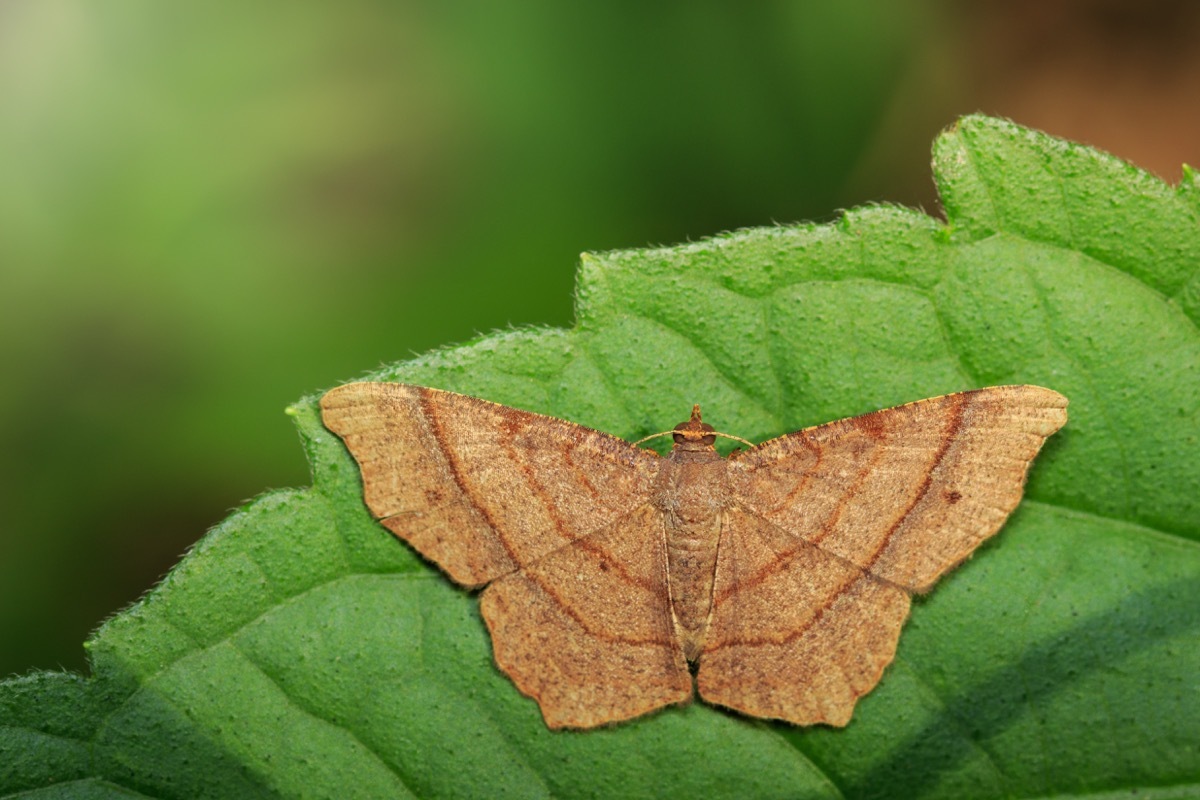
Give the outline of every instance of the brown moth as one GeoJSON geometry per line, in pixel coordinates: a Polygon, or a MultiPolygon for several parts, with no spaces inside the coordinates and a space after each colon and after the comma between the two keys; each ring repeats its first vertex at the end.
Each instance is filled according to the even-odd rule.
{"type": "Polygon", "coordinates": [[[491,634],[496,662],[524,693],[537,701],[549,728],[587,728],[612,723],[692,700],[694,688],[703,700],[747,714],[798,724],[847,725],[857,699],[873,688],[892,659],[913,593],[923,593],[1000,528],[1021,498],[1028,468],[1046,438],[1066,423],[1066,397],[1038,386],[1003,386],[947,395],[797,431],[722,457],[713,447],[717,431],[701,421],[699,407],[673,431],[674,447],[667,457],[581,425],[445,391],[403,384],[354,383],[331,390],[321,400],[324,424],[341,437],[361,468],[366,506],[385,526],[465,587],[482,587],[481,612],[491,634]]]}

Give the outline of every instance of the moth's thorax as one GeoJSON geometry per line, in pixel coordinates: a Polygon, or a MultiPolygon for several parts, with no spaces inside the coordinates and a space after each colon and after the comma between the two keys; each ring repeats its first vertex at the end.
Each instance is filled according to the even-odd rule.
{"type": "Polygon", "coordinates": [[[660,473],[658,493],[658,501],[665,514],[681,523],[696,522],[709,518],[723,506],[727,492],[727,471],[728,462],[710,447],[703,451],[682,449],[677,446],[669,455],[660,473]]]}
{"type": "Polygon", "coordinates": [[[664,514],[668,573],[672,610],[677,632],[688,660],[696,660],[702,647],[710,613],[718,544],[720,536],[723,512],[728,499],[727,462],[709,446],[705,451],[680,449],[678,445],[663,465],[656,500],[664,514]]]}

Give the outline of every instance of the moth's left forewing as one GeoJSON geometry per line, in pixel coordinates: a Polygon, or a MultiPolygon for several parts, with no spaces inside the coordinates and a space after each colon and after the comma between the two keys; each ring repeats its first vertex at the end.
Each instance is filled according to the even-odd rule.
{"type": "Polygon", "coordinates": [[[1020,500],[1029,466],[1047,437],[1066,424],[1066,398],[1054,391],[1034,386],[1001,386],[933,398],[791,433],[730,457],[731,490],[739,502],[789,532],[892,583],[917,592],[927,591],[940,576],[963,560],[999,529],[1020,500]]]}

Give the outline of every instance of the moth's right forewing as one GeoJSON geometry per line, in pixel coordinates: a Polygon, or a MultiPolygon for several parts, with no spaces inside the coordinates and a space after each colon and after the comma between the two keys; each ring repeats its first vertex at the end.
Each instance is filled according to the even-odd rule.
{"type": "Polygon", "coordinates": [[[325,425],[342,437],[362,471],[365,503],[382,523],[444,569],[456,582],[479,587],[595,530],[644,503],[652,490],[659,457],[611,436],[565,421],[454,393],[404,384],[358,383],[336,388],[321,398],[325,425]]]}

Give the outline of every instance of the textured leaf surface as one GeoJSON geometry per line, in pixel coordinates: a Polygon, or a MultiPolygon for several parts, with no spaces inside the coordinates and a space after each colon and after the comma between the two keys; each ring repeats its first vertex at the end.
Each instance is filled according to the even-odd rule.
{"type": "Polygon", "coordinates": [[[917,605],[891,668],[845,730],[788,728],[693,705],[594,733],[549,732],[530,702],[494,669],[476,603],[371,521],[362,506],[357,471],[337,439],[320,427],[312,397],[293,408],[314,472],[314,488],[265,495],[216,528],[141,603],[113,618],[88,643],[94,675],[39,674],[0,685],[0,791],[25,797],[898,797],[1196,796],[1200,788],[1200,349],[1200,186],[1190,170],[1177,190],[1108,156],[995,120],[972,116],[938,140],[934,163],[949,222],[886,206],[849,212],[838,224],[743,231],[676,248],[584,256],[576,329],[501,333],[388,369],[374,377],[433,385],[563,417],[633,439],[672,426],[698,401],[718,429],[755,439],[913,399],[990,384],[1026,381],[1051,387],[1071,397],[1071,421],[1038,459],[1024,504],[1003,533],[917,605]]]}

